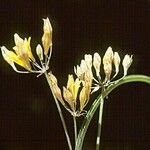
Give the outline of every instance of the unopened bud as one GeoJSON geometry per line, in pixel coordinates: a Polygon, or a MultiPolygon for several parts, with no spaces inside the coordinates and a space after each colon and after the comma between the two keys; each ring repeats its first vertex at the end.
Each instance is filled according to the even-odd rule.
{"type": "Polygon", "coordinates": [[[94,53],[93,64],[94,67],[96,72],[96,76],[100,76],[100,74],[98,73],[100,73],[101,59],[100,55],[98,53],[94,53]]]}
{"type": "Polygon", "coordinates": [[[49,49],[52,45],[52,27],[50,23],[49,18],[45,18],[47,19],[43,19],[44,23],[43,28],[44,33],[42,37],[42,42],[44,49],[44,54],[47,55],[49,51],[49,49]]]}
{"type": "Polygon", "coordinates": [[[56,97],[62,104],[62,105],[66,105],[65,104],[62,97],[61,91],[57,84],[57,79],[51,72],[47,75],[49,75],[49,78],[51,81],[52,86],[51,87],[53,92],[56,97]]]}
{"type": "Polygon", "coordinates": [[[110,80],[110,78],[112,70],[112,66],[113,56],[113,52],[111,47],[108,47],[108,48],[103,58],[104,71],[106,76],[105,80],[106,78],[106,80],[110,80]]]}
{"type": "Polygon", "coordinates": [[[38,44],[36,48],[36,52],[41,62],[43,59],[43,50],[40,44],[38,44]]]}
{"type": "Polygon", "coordinates": [[[114,76],[114,77],[118,74],[119,70],[120,61],[120,57],[118,53],[119,52],[114,52],[114,55],[113,62],[115,66],[115,72],[116,72],[114,76]]]}
{"type": "Polygon", "coordinates": [[[127,74],[127,72],[132,63],[133,59],[132,58],[133,55],[131,55],[131,56],[127,54],[128,55],[125,55],[123,60],[122,63],[124,71],[124,76],[128,75],[127,74]]]}
{"type": "Polygon", "coordinates": [[[85,54],[84,57],[86,63],[89,69],[92,67],[92,55],[88,54],[85,54]]]}

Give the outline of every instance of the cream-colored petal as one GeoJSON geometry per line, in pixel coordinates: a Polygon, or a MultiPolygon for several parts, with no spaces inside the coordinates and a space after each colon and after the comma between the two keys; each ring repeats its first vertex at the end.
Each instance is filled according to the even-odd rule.
{"type": "Polygon", "coordinates": [[[52,28],[51,24],[49,20],[49,18],[43,19],[44,22],[43,27],[43,33],[44,31],[42,38],[42,44],[44,48],[44,54],[47,55],[49,51],[49,49],[52,45],[52,28]]]}
{"type": "Polygon", "coordinates": [[[96,73],[96,76],[100,76],[100,70],[101,62],[101,58],[99,54],[98,53],[94,53],[93,61],[93,65],[95,69],[96,73]]]}
{"type": "Polygon", "coordinates": [[[84,57],[85,62],[89,70],[92,66],[92,55],[89,54],[85,54],[84,57]]]}
{"type": "Polygon", "coordinates": [[[71,92],[67,89],[64,87],[63,88],[63,96],[65,100],[70,106],[73,111],[75,111],[75,106],[74,108],[75,104],[74,106],[75,102],[71,92]]]}
{"type": "Polygon", "coordinates": [[[33,61],[35,61],[35,57],[34,59],[32,52],[31,51],[30,40],[31,42],[31,37],[29,37],[28,40],[25,38],[22,49],[23,49],[24,53],[27,53],[28,57],[33,61]]]}
{"type": "Polygon", "coordinates": [[[85,86],[84,86],[81,91],[79,96],[80,104],[80,111],[82,112],[85,106],[85,104],[87,100],[87,95],[85,86]]]}
{"type": "Polygon", "coordinates": [[[114,52],[114,55],[113,62],[115,66],[115,72],[116,72],[114,76],[114,77],[118,74],[119,70],[120,60],[121,62],[120,57],[118,53],[119,52],[114,52]]]}
{"type": "Polygon", "coordinates": [[[112,71],[112,66],[113,56],[113,52],[111,47],[108,47],[108,48],[103,58],[103,62],[105,75],[106,75],[105,80],[108,81],[110,80],[110,78],[112,71]]]}

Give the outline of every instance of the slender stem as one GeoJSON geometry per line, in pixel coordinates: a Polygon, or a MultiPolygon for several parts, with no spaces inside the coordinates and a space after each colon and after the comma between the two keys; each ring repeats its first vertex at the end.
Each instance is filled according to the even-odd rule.
{"type": "Polygon", "coordinates": [[[73,116],[74,128],[74,133],[75,139],[75,143],[76,145],[77,135],[77,127],[76,116],[73,116]]]}
{"type": "Polygon", "coordinates": [[[127,76],[123,79],[114,84],[109,86],[103,94],[101,94],[97,97],[88,111],[86,116],[83,122],[79,132],[78,134],[78,138],[77,138],[75,150],[82,150],[83,143],[85,136],[86,133],[89,125],[94,114],[98,107],[101,103],[101,100],[105,98],[109,93],[119,86],[126,83],[133,82],[143,82],[149,84],[150,84],[150,77],[145,75],[130,75],[128,76],[127,76]]]}
{"type": "Polygon", "coordinates": [[[45,76],[49,85],[50,88],[55,101],[57,107],[58,113],[59,111],[59,116],[60,116],[63,127],[66,137],[69,149],[70,150],[72,150],[72,147],[70,139],[66,125],[62,112],[58,101],[57,100],[56,96],[55,96],[53,91],[52,88],[51,82],[48,76],[47,72],[45,72],[45,76]]]}
{"type": "Polygon", "coordinates": [[[101,134],[102,122],[103,108],[104,104],[104,100],[102,97],[100,106],[99,110],[99,114],[98,127],[97,137],[96,144],[96,150],[99,150],[100,148],[100,144],[101,134]]]}

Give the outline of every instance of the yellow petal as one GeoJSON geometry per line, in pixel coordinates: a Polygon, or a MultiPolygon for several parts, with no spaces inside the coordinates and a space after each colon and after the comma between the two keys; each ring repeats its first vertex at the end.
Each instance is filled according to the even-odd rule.
{"type": "Polygon", "coordinates": [[[74,107],[75,102],[74,104],[74,99],[71,92],[69,90],[64,87],[63,88],[63,96],[65,100],[70,106],[72,110],[76,109],[74,107]]]}
{"type": "Polygon", "coordinates": [[[75,83],[73,87],[73,92],[72,90],[74,98],[76,100],[78,93],[81,81],[77,78],[75,81],[75,83]]]}
{"type": "Polygon", "coordinates": [[[35,57],[34,59],[32,52],[31,51],[30,40],[31,42],[31,37],[29,37],[27,41],[26,37],[23,44],[23,51],[24,49],[30,59],[34,61],[35,61],[35,57]]]}
{"type": "Polygon", "coordinates": [[[79,96],[80,104],[80,111],[82,111],[85,106],[87,100],[87,96],[86,87],[84,86],[81,91],[79,96]]]}
{"type": "Polygon", "coordinates": [[[19,58],[14,52],[10,51],[4,46],[1,47],[2,53],[2,54],[5,60],[6,60],[11,66],[13,62],[14,62],[23,67],[27,69],[26,66],[22,60],[20,59],[19,58]]]}
{"type": "Polygon", "coordinates": [[[54,93],[54,94],[58,100],[63,104],[61,105],[65,105],[65,104],[62,97],[61,91],[57,84],[57,79],[51,72],[47,75],[49,75],[49,78],[51,82],[52,87],[51,85],[51,87],[54,93]]]}
{"type": "Polygon", "coordinates": [[[72,93],[73,89],[73,85],[75,84],[74,80],[73,75],[70,75],[69,73],[68,78],[67,85],[67,89],[69,89],[72,93]]]}

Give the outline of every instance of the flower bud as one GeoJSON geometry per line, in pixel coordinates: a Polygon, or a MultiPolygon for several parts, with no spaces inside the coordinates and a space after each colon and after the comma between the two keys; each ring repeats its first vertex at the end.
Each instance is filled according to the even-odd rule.
{"type": "Polygon", "coordinates": [[[41,62],[43,59],[43,50],[40,44],[38,44],[36,48],[36,52],[41,62]]]}
{"type": "Polygon", "coordinates": [[[61,91],[57,84],[57,79],[51,72],[47,75],[49,75],[49,79],[51,80],[52,87],[51,87],[53,92],[56,97],[62,104],[62,105],[66,105],[65,104],[62,97],[61,91]]]}
{"type": "Polygon", "coordinates": [[[103,62],[105,75],[106,75],[105,80],[108,80],[106,81],[110,80],[110,78],[112,70],[112,66],[113,56],[113,52],[111,47],[108,47],[108,48],[103,58],[103,62]]]}
{"type": "Polygon", "coordinates": [[[128,75],[127,74],[127,72],[129,68],[132,63],[133,59],[132,58],[133,55],[131,55],[131,56],[127,54],[128,55],[125,55],[123,60],[122,63],[124,71],[124,76],[128,75]]]}
{"type": "Polygon", "coordinates": [[[50,23],[49,18],[45,18],[47,19],[43,19],[44,23],[43,28],[43,33],[44,31],[42,38],[42,42],[44,49],[44,54],[47,55],[49,51],[49,49],[52,45],[52,27],[50,23]]]}
{"type": "Polygon", "coordinates": [[[114,52],[113,62],[115,66],[115,72],[116,72],[114,76],[114,77],[118,74],[119,70],[120,61],[120,57],[118,53],[119,52],[114,52]]]}
{"type": "Polygon", "coordinates": [[[99,72],[100,73],[101,59],[100,55],[98,53],[94,53],[93,64],[94,67],[96,72],[96,76],[99,77],[100,76],[99,72]]]}
{"type": "Polygon", "coordinates": [[[92,55],[88,54],[85,54],[84,57],[84,59],[86,63],[88,68],[90,69],[92,66],[92,55]]]}

